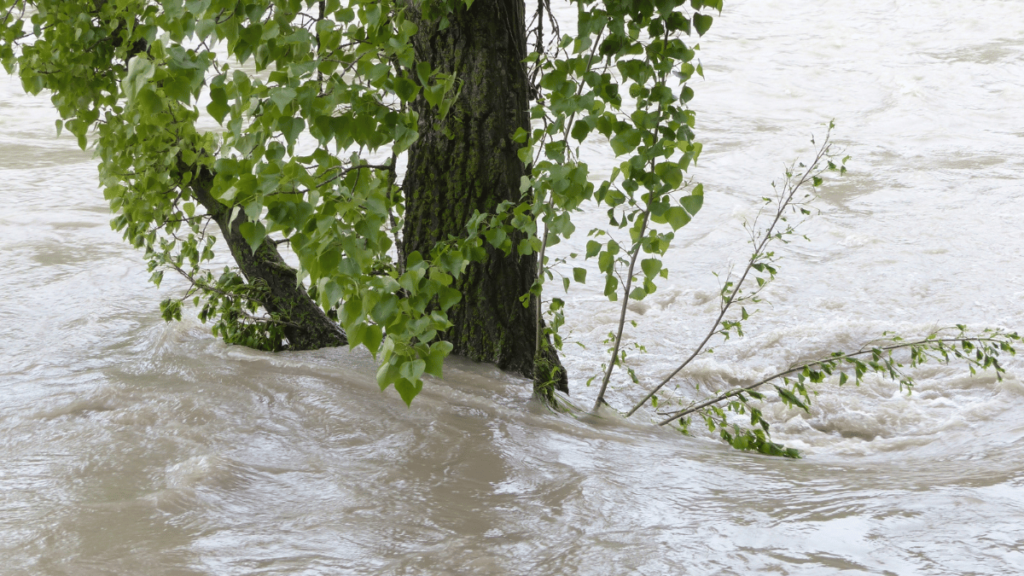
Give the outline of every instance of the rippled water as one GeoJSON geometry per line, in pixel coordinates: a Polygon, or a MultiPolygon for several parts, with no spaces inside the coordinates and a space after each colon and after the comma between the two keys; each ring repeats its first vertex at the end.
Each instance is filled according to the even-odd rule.
{"type": "MultiPolygon", "coordinates": [[[[798,462],[736,452],[715,442],[655,428],[643,414],[630,421],[559,416],[530,401],[528,385],[485,366],[453,361],[408,410],[393,392],[379,393],[368,356],[341,350],[268,354],[222,345],[196,320],[165,325],[156,306],[174,287],[152,288],[140,256],[110,231],[92,160],[67,137],[56,138],[47,98],[28,98],[8,77],[0,82],[0,175],[7,207],[0,214],[0,571],[6,574],[677,574],[1020,574],[1024,568],[1024,364],[1011,361],[1006,381],[935,365],[922,371],[918,391],[908,399],[887,383],[870,379],[860,388],[824,388],[811,415],[766,405],[777,439],[804,451],[798,462]]],[[[810,152],[809,136],[835,117],[838,140],[853,157],[850,174],[824,188],[817,215],[804,228],[813,241],[788,246],[769,302],[747,325],[748,337],[718,345],[688,371],[668,398],[692,396],[692,383],[721,387],[894,330],[912,333],[954,323],[1024,329],[1024,232],[1024,19],[1019,2],[990,0],[962,4],[932,0],[793,3],[731,0],[701,47],[706,76],[694,101],[705,151],[696,174],[708,190],[705,207],[670,254],[671,282],[631,311],[639,326],[628,333],[649,349],[629,360],[647,386],[674,365],[714,318],[717,272],[745,258],[742,223],[788,162],[810,152]]],[[[585,406],[596,392],[583,384],[602,361],[602,341],[617,316],[595,290],[571,294],[567,314],[576,342],[567,357],[574,400],[585,406]]],[[[622,409],[639,393],[619,381],[608,399],[622,409]]]]}

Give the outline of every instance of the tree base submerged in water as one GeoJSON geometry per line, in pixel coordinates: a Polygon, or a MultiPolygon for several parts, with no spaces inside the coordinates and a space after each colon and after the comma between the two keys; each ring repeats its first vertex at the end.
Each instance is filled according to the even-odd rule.
{"type": "MultiPolygon", "coordinates": [[[[689,38],[707,33],[722,0],[577,0],[578,35],[562,36],[546,0],[540,1],[530,23],[521,0],[322,1],[204,0],[166,2],[85,0],[0,0],[0,58],[8,72],[17,71],[29,93],[48,89],[61,116],[56,129],[69,129],[84,149],[91,133],[114,226],[134,246],[144,249],[155,284],[171,269],[189,281],[181,297],[163,301],[163,317],[178,320],[187,300],[225,341],[271,350],[364,345],[378,361],[377,384],[395,389],[407,404],[421,391],[424,373],[441,377],[444,358],[455,352],[534,379],[535,396],[554,404],[556,391],[569,392],[560,357],[564,301],[547,290],[564,269],[562,289],[587,281],[587,270],[571,260],[596,258],[604,295],[618,306],[619,317],[594,407],[601,405],[617,368],[640,384],[625,360],[623,332],[628,302],[645,299],[669,273],[663,259],[677,231],[689,223],[703,205],[703,187],[685,176],[703,149],[694,138],[691,79],[704,73],[689,38]],[[578,233],[572,218],[584,205],[607,209],[607,226],[589,230],[585,254],[550,259],[547,249],[578,233]],[[579,149],[587,142],[606,142],[618,160],[607,179],[593,181],[579,149]],[[216,238],[218,229],[236,264],[217,274],[210,268],[216,238]],[[279,251],[292,250],[300,265],[290,267],[279,251]],[[408,167],[402,184],[397,169],[403,156],[408,167]],[[220,128],[202,128],[207,113],[220,128]]],[[[822,161],[835,170],[826,144],[798,182],[779,194],[771,226],[750,228],[755,249],[740,279],[723,284],[721,312],[701,346],[628,413],[633,414],[701,352],[714,335],[742,335],[745,306],[775,276],[773,242],[793,231],[777,225],[800,206],[795,191],[821,184],[822,161]],[[748,274],[759,286],[742,294],[748,274]]],[[[731,445],[772,454],[796,455],[774,444],[756,406],[763,382],[675,410],[663,425],[695,411],[731,445]]],[[[784,402],[807,409],[807,387],[849,367],[856,380],[872,369],[907,383],[886,347],[822,360],[781,373],[776,392],[784,402]]],[[[961,330],[957,337],[909,345],[911,367],[927,358],[964,358],[973,369],[995,367],[999,351],[1012,353],[1016,335],[999,332],[974,337],[961,330]]]]}

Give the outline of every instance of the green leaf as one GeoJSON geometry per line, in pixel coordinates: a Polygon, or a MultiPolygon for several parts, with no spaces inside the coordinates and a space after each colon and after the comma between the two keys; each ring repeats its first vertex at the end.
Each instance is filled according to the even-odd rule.
{"type": "Polygon", "coordinates": [[[399,285],[406,290],[409,295],[416,295],[420,290],[420,283],[424,276],[422,269],[408,269],[399,279],[399,285]]]}
{"type": "Polygon", "coordinates": [[[400,376],[411,382],[415,382],[418,381],[425,370],[426,366],[426,362],[421,359],[415,359],[417,360],[408,361],[401,364],[399,371],[400,376]]]}
{"type": "Polygon", "coordinates": [[[442,311],[446,311],[456,304],[461,300],[462,296],[461,292],[456,289],[445,286],[439,289],[438,294],[439,301],[442,311]]]}
{"type": "Polygon", "coordinates": [[[589,124],[583,120],[579,120],[574,125],[571,132],[571,136],[578,141],[583,141],[588,135],[591,130],[591,128],[589,124]]]}
{"type": "Polygon", "coordinates": [[[410,102],[415,99],[420,90],[420,86],[405,76],[395,78],[394,85],[395,92],[404,102],[410,102]]]}
{"type": "Polygon", "coordinates": [[[388,325],[393,319],[398,308],[398,298],[393,294],[385,294],[374,307],[370,313],[372,319],[379,324],[388,325]]]}
{"type": "Polygon", "coordinates": [[[500,227],[489,230],[485,233],[485,236],[491,245],[496,248],[500,248],[507,238],[507,235],[503,228],[500,227]]]}
{"type": "Polygon", "coordinates": [[[129,63],[127,74],[122,84],[122,87],[126,95],[128,107],[130,106],[138,93],[155,74],[155,68],[153,62],[147,58],[143,53],[132,58],[129,63]]]}
{"type": "Polygon", "coordinates": [[[379,349],[379,347],[383,337],[383,332],[381,326],[374,324],[367,325],[366,332],[363,338],[363,343],[375,358],[379,349]]]}
{"type": "Polygon", "coordinates": [[[395,388],[405,403],[410,406],[413,399],[419,394],[422,389],[423,385],[422,381],[418,381],[414,383],[403,378],[398,380],[394,383],[395,388]]]}
{"type": "Polygon", "coordinates": [[[157,113],[163,109],[163,99],[152,90],[143,90],[137,95],[136,99],[139,109],[140,109],[147,114],[152,115],[157,113]]]}
{"type": "Polygon", "coordinates": [[[699,211],[703,204],[703,195],[691,195],[689,196],[685,196],[680,199],[680,203],[691,216],[695,216],[699,211]]]}
{"type": "Polygon", "coordinates": [[[208,113],[221,125],[225,117],[230,110],[226,100],[226,91],[222,88],[214,88],[210,90],[211,102],[207,107],[208,113]]]}
{"type": "Polygon", "coordinates": [[[287,141],[290,148],[294,146],[297,139],[305,127],[305,122],[302,118],[284,117],[280,117],[277,121],[278,128],[280,129],[287,141]]]}
{"type": "Polygon", "coordinates": [[[529,164],[532,160],[533,154],[533,148],[530,146],[522,146],[517,151],[517,155],[520,160],[525,164],[529,164]]]}
{"type": "Polygon", "coordinates": [[[452,344],[446,341],[439,341],[431,344],[429,353],[426,359],[425,372],[439,378],[443,377],[442,369],[443,365],[443,360],[449,355],[453,348],[452,344]]]}
{"type": "Polygon", "coordinates": [[[432,72],[430,63],[424,61],[417,63],[416,68],[417,76],[422,86],[428,86],[430,77],[432,72]]]}
{"type": "Polygon", "coordinates": [[[349,327],[346,333],[350,350],[354,349],[363,343],[367,330],[367,325],[361,322],[349,327]]]}
{"type": "Polygon", "coordinates": [[[291,88],[275,88],[270,93],[270,98],[277,106],[281,113],[284,113],[286,108],[291,101],[295,99],[296,95],[296,91],[291,88]]]}
{"type": "Polygon", "coordinates": [[[604,295],[613,301],[617,301],[617,297],[618,279],[613,275],[606,275],[606,283],[604,291],[604,295]]]}
{"type": "Polygon", "coordinates": [[[692,20],[694,27],[700,36],[703,36],[710,28],[713,22],[713,16],[698,13],[693,15],[692,20]]]}
{"type": "Polygon", "coordinates": [[[577,267],[573,267],[573,274],[574,280],[578,283],[585,283],[586,279],[587,271],[585,268],[577,267]]]}
{"type": "Polygon", "coordinates": [[[418,131],[414,129],[410,129],[403,124],[396,124],[394,131],[394,135],[393,154],[400,154],[409,148],[414,143],[418,140],[419,135],[418,131]]]}
{"type": "Polygon", "coordinates": [[[692,217],[681,207],[676,206],[668,209],[664,216],[666,220],[674,230],[677,230],[690,222],[692,217]]]}
{"type": "Polygon", "coordinates": [[[332,280],[331,279],[324,287],[322,294],[323,303],[327,309],[334,307],[341,299],[344,293],[343,290],[339,284],[332,280]]]}
{"type": "Polygon", "coordinates": [[[254,254],[263,241],[266,235],[266,229],[262,222],[247,222],[242,223],[239,227],[239,230],[250,247],[254,254]]]}
{"type": "MultiPolygon", "coordinates": [[[[378,369],[376,376],[377,383],[381,391],[385,390],[388,386],[392,384],[399,378],[397,366],[385,360],[385,361],[378,369]]],[[[389,346],[393,346],[392,341],[389,339],[385,344],[385,359],[387,358],[389,346]]]]}
{"type": "Polygon", "coordinates": [[[620,156],[633,151],[641,143],[642,134],[639,130],[633,129],[629,129],[621,132],[611,139],[610,143],[616,156],[620,156]]]}
{"type": "Polygon", "coordinates": [[[432,106],[437,107],[441,105],[445,92],[445,87],[441,83],[433,86],[425,86],[423,94],[428,103],[432,106]]]}
{"type": "Polygon", "coordinates": [[[662,162],[656,166],[655,172],[661,177],[663,181],[673,189],[677,189],[682,185],[683,179],[683,172],[676,164],[662,162]]]}
{"type": "Polygon", "coordinates": [[[775,384],[775,387],[779,394],[787,404],[797,406],[809,413],[809,407],[805,404],[795,395],[789,390],[775,384]]]}
{"type": "Polygon", "coordinates": [[[663,265],[660,259],[654,258],[641,260],[641,267],[646,277],[651,278],[656,276],[661,270],[663,265]]]}

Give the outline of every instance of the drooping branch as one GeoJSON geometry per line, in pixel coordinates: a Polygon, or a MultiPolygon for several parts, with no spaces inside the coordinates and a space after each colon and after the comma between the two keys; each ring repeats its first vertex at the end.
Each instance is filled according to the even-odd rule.
{"type": "Polygon", "coordinates": [[[258,282],[266,286],[267,294],[260,302],[269,313],[279,315],[284,323],[283,331],[289,342],[289,349],[302,350],[344,345],[347,341],[344,331],[310,297],[298,279],[297,272],[285,263],[274,242],[263,242],[253,250],[241,232],[241,226],[248,221],[248,217],[240,207],[230,208],[216,200],[210,193],[214,176],[209,170],[203,168],[198,171],[198,176],[190,182],[190,191],[217,223],[237,265],[250,283],[258,282]]]}
{"type": "MultiPolygon", "coordinates": [[[[1004,371],[997,361],[998,350],[1016,354],[1012,344],[1021,340],[1016,333],[993,332],[988,336],[967,336],[962,329],[959,337],[938,338],[938,331],[924,338],[909,342],[899,341],[891,345],[863,349],[853,353],[837,352],[827,357],[794,366],[773,374],[756,382],[726,391],[706,400],[668,414],[658,425],[663,426],[691,414],[734,398],[738,398],[778,379],[797,374],[815,383],[822,382],[844,364],[854,367],[855,379],[857,384],[868,371],[878,372],[900,381],[902,387],[913,387],[913,380],[900,369],[902,365],[891,358],[891,352],[899,350],[911,350],[910,368],[925,362],[929,358],[945,363],[950,362],[949,353],[969,364],[973,373],[976,367],[983,369],[994,368],[999,379],[1004,371]],[[872,360],[866,363],[856,359],[871,355],[872,360]],[[973,359],[965,353],[976,352],[973,359]],[[962,347],[959,351],[954,347],[958,344],[962,347]]],[[[807,410],[807,406],[793,396],[783,393],[785,400],[807,410]]],[[[848,378],[845,372],[840,372],[840,384],[845,384],[848,378]]]]}

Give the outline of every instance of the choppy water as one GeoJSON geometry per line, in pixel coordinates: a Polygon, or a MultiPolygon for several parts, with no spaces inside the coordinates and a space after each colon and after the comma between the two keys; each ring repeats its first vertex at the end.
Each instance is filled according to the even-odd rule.
{"type": "MultiPolygon", "coordinates": [[[[1024,569],[1024,364],[1011,361],[1005,382],[943,366],[926,368],[911,398],[872,378],[861,389],[823,389],[811,416],[770,404],[777,439],[803,450],[805,459],[792,461],[739,453],[714,442],[655,428],[648,421],[578,420],[551,413],[530,401],[528,385],[485,366],[454,361],[408,410],[395,394],[378,392],[367,355],[337,350],[273,355],[222,345],[194,320],[165,325],[156,305],[174,287],[149,285],[141,257],[110,231],[92,160],[67,137],[55,138],[48,100],[25,97],[8,77],[0,84],[0,174],[6,207],[0,214],[0,573],[7,574],[745,574],[1020,574],[1024,569]]],[[[1019,2],[990,0],[964,4],[926,0],[803,3],[731,0],[701,47],[707,80],[698,84],[695,106],[705,150],[697,174],[707,189],[706,205],[670,255],[672,281],[632,310],[640,326],[629,333],[649,349],[629,361],[648,385],[676,363],[714,317],[717,272],[746,255],[741,225],[786,163],[810,152],[809,134],[836,117],[839,141],[853,157],[850,175],[824,189],[817,215],[803,229],[814,241],[790,245],[767,304],[747,325],[747,338],[731,341],[694,364],[674,394],[685,398],[693,381],[709,386],[758,376],[800,358],[814,357],[896,328],[909,334],[952,323],[1024,329],[1024,232],[1024,13],[1019,2]]],[[[571,345],[572,397],[585,406],[596,391],[583,385],[602,360],[602,341],[618,314],[585,289],[570,296],[567,317],[583,349],[571,345]]],[[[639,394],[618,381],[608,399],[622,409],[639,394]]]]}

